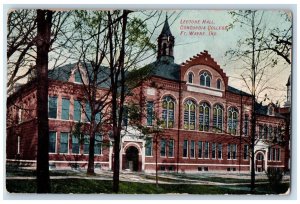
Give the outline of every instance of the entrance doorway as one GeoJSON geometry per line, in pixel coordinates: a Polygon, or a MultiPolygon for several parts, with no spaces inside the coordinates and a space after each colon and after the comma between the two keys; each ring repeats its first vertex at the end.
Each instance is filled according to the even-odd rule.
{"type": "Polygon", "coordinates": [[[125,168],[130,170],[131,171],[138,171],[139,164],[139,160],[138,149],[136,147],[132,146],[131,145],[128,149],[127,147],[126,154],[126,161],[125,166],[126,164],[125,168]]]}
{"type": "Polygon", "coordinates": [[[256,156],[256,171],[259,172],[263,172],[265,170],[264,165],[264,155],[262,153],[258,153],[256,156]]]}

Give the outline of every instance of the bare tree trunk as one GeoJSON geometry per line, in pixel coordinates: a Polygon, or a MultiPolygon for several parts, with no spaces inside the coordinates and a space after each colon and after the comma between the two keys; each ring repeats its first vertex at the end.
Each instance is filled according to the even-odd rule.
{"type": "Polygon", "coordinates": [[[51,191],[50,185],[49,168],[49,156],[48,152],[49,140],[48,108],[48,55],[50,43],[51,28],[52,22],[52,18],[53,12],[45,10],[37,10],[37,57],[36,61],[37,73],[37,109],[38,131],[38,137],[37,160],[37,193],[50,193],[51,191]]]}

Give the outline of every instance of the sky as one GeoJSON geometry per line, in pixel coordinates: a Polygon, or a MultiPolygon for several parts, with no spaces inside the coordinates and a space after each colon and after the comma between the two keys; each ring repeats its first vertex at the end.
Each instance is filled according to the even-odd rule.
{"type": "MultiPolygon", "coordinates": [[[[185,61],[206,49],[229,77],[229,85],[244,91],[248,91],[240,76],[243,70],[240,61],[232,62],[229,58],[225,56],[226,51],[236,47],[237,41],[245,35],[245,31],[237,26],[227,31],[225,26],[228,26],[233,20],[228,10],[187,10],[179,11],[165,10],[161,19],[161,26],[157,30],[153,38],[157,38],[162,29],[166,13],[169,17],[169,22],[171,31],[175,39],[174,57],[176,63],[180,64],[185,61]],[[197,32],[198,35],[190,34],[191,30],[186,28],[185,26],[198,26],[197,32]],[[209,28],[218,29],[220,30],[213,30],[214,33],[210,35],[208,30],[209,28]]],[[[291,71],[291,66],[280,59],[278,65],[272,68],[270,68],[266,75],[269,79],[269,83],[273,90],[268,90],[260,94],[259,99],[260,101],[264,100],[266,93],[269,99],[263,103],[266,103],[279,101],[282,106],[286,99],[286,84],[291,71]]],[[[290,25],[277,10],[270,10],[265,12],[264,16],[267,27],[282,28],[288,27],[290,25]]],[[[155,56],[150,60],[154,61],[156,56],[155,56]]],[[[149,22],[150,28],[152,24],[149,22]]]]}

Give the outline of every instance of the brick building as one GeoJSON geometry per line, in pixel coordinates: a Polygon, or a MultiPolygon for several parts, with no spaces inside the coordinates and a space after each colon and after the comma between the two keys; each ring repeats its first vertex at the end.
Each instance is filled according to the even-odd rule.
{"type": "MultiPolygon", "coordinates": [[[[228,85],[229,78],[223,70],[207,51],[203,51],[180,65],[175,63],[173,54],[175,39],[171,32],[166,18],[163,29],[158,38],[157,60],[141,69],[150,70],[149,78],[141,83],[132,91],[134,96],[128,98],[127,103],[138,102],[144,111],[140,122],[146,127],[157,129],[156,133],[145,136],[140,130],[129,122],[122,132],[120,159],[120,169],[138,171],[154,171],[157,164],[160,171],[196,172],[201,171],[250,171],[250,161],[251,109],[251,95],[228,85]],[[161,120],[161,124],[157,127],[154,114],[161,120]]],[[[69,64],[49,72],[49,117],[50,143],[49,150],[50,166],[55,167],[86,167],[88,159],[88,139],[81,142],[72,133],[76,122],[81,121],[88,127],[88,104],[84,104],[81,77],[77,77],[80,71],[83,80],[87,80],[85,70],[79,64],[69,64]]],[[[36,82],[33,80],[24,85],[7,99],[7,162],[20,161],[29,164],[35,165],[37,142],[36,93],[36,82]]],[[[257,172],[261,172],[269,168],[283,168],[288,171],[289,149],[289,108],[278,108],[273,103],[267,106],[257,103],[255,107],[257,116],[255,155],[255,167],[257,172]]],[[[111,169],[113,165],[113,152],[112,145],[113,141],[108,129],[96,135],[95,154],[95,168],[111,169]]],[[[99,88],[99,93],[106,91],[110,84],[102,84],[99,88]]]]}

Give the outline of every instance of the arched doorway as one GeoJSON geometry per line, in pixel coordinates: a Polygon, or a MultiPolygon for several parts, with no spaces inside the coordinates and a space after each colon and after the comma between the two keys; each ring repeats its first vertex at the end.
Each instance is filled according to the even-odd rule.
{"type": "Polygon", "coordinates": [[[139,156],[138,154],[139,152],[137,148],[133,146],[131,146],[127,148],[125,157],[126,159],[125,165],[125,169],[129,169],[131,171],[138,171],[139,169],[138,170],[139,164],[138,166],[139,162],[139,156]]]}
{"type": "Polygon", "coordinates": [[[256,171],[259,172],[263,172],[265,170],[264,165],[264,157],[263,153],[259,152],[258,154],[257,152],[256,159],[256,171]]]}

